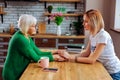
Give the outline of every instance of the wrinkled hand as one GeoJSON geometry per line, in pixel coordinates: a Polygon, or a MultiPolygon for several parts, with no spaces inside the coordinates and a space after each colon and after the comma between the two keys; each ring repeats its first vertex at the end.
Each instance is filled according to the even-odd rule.
{"type": "Polygon", "coordinates": [[[70,54],[65,50],[58,50],[58,54],[62,57],[68,60],[69,60],[70,56],[70,54]]]}
{"type": "Polygon", "coordinates": [[[64,61],[66,61],[68,60],[63,57],[57,54],[54,54],[53,56],[55,61],[62,61],[60,62],[64,61]]]}
{"type": "Polygon", "coordinates": [[[52,50],[52,52],[51,50],[52,54],[58,54],[58,50],[52,50]]]}

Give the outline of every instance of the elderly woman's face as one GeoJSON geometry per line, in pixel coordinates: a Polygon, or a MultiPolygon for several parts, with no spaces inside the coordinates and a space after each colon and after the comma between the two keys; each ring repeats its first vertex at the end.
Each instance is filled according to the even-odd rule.
{"type": "Polygon", "coordinates": [[[29,27],[28,32],[29,36],[30,35],[36,34],[36,25],[31,25],[33,26],[29,27]]]}

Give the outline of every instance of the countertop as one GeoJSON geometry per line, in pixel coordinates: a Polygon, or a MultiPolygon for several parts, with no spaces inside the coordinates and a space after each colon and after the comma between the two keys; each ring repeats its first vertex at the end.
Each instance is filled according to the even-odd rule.
{"type": "MultiPolygon", "coordinates": [[[[83,35],[77,35],[79,36],[73,35],[69,35],[71,36],[64,35],[58,36],[55,34],[34,34],[36,35],[32,35],[31,37],[36,38],[74,38],[76,39],[83,38],[84,40],[85,36],[83,35]]],[[[0,37],[12,37],[12,35],[7,33],[0,33],[0,37]]]]}

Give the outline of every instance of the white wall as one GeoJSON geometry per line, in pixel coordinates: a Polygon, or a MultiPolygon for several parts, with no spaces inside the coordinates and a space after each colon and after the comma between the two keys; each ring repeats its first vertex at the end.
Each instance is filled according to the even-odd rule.
{"type": "Polygon", "coordinates": [[[86,0],[86,11],[90,9],[96,9],[100,11],[102,15],[105,22],[105,28],[106,26],[105,30],[106,29],[108,28],[107,27],[111,26],[109,24],[110,20],[109,22],[110,18],[110,10],[111,4],[110,6],[111,0],[86,0]]]}
{"type": "Polygon", "coordinates": [[[111,0],[111,9],[110,16],[111,14],[110,19],[110,27],[113,28],[114,26],[115,14],[114,16],[115,12],[115,3],[116,1],[115,0],[111,0]]]}
{"type": "Polygon", "coordinates": [[[104,0],[86,0],[86,11],[90,9],[100,9],[98,10],[103,11],[104,0]]]}

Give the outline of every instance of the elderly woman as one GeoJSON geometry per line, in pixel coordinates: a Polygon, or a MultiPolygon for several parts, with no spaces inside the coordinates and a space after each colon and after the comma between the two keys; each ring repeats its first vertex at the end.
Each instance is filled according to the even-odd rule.
{"type": "Polygon", "coordinates": [[[27,66],[31,61],[31,60],[35,62],[38,62],[39,60],[42,56],[46,56],[49,57],[50,61],[59,60],[57,59],[64,61],[65,59],[56,54],[55,55],[51,55],[53,54],[57,52],[58,51],[50,52],[44,52],[42,51],[38,48],[37,48],[32,39],[30,36],[31,34],[35,34],[36,32],[35,25],[36,27],[36,22],[37,22],[36,18],[30,15],[24,15],[20,16],[18,23],[18,27],[21,29],[15,33],[12,37],[9,43],[8,51],[6,59],[4,66],[2,75],[4,80],[18,80],[21,75],[27,66]]]}

